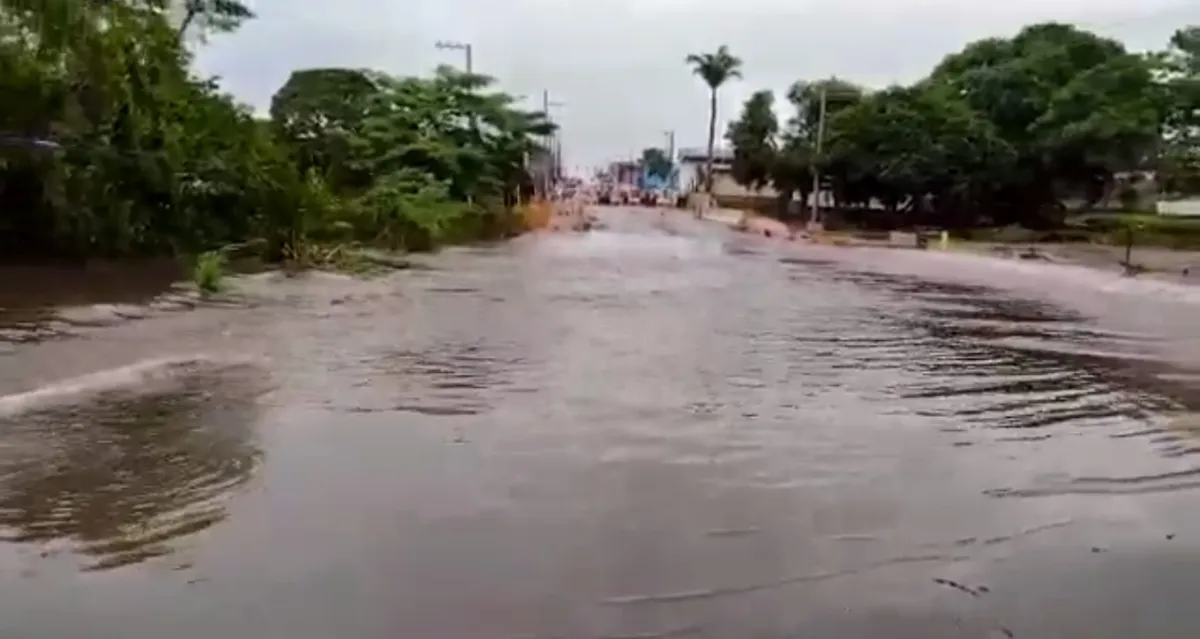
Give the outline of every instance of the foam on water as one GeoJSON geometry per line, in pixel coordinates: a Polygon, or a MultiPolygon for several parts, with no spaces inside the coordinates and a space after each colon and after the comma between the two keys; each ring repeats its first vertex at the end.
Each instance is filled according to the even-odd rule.
{"type": "Polygon", "coordinates": [[[1082,265],[1041,262],[953,252],[906,252],[905,259],[894,260],[896,251],[878,251],[883,260],[890,253],[895,262],[907,270],[911,267],[920,274],[965,279],[976,282],[994,283],[1013,288],[1055,292],[1090,292],[1147,298],[1159,301],[1200,305],[1200,287],[1156,278],[1152,276],[1128,277],[1117,271],[1106,271],[1082,265]],[[998,280],[997,275],[1015,276],[998,280]]]}
{"type": "Polygon", "coordinates": [[[144,359],[128,365],[103,370],[47,384],[33,390],[0,396],[0,417],[10,417],[32,411],[69,403],[83,401],[103,393],[127,390],[135,391],[149,390],[163,383],[169,383],[196,375],[213,373],[255,363],[251,359],[236,357],[218,357],[206,355],[180,355],[176,356],[144,359]]]}
{"type": "Polygon", "coordinates": [[[580,237],[565,236],[550,238],[538,245],[555,254],[567,253],[587,258],[601,258],[623,256],[646,258],[662,257],[672,259],[691,259],[717,256],[721,254],[721,243],[718,239],[699,238],[673,234],[666,230],[654,233],[623,233],[619,231],[600,230],[590,232],[580,237]]]}

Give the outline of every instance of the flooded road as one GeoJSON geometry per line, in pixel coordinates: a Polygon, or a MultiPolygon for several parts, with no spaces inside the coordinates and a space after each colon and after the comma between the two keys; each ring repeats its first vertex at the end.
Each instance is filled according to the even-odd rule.
{"type": "Polygon", "coordinates": [[[774,244],[677,215],[608,210],[608,230],[579,236],[526,237],[506,245],[446,251],[422,268],[364,282],[329,275],[248,277],[220,304],[197,302],[176,291],[132,307],[60,311],[58,333],[26,320],[7,331],[0,357],[0,635],[27,638],[570,638],[1107,638],[1199,636],[1200,518],[1192,508],[1200,494],[1200,421],[1187,413],[1200,405],[1200,292],[1180,286],[1125,280],[1080,269],[951,255],[774,244]],[[83,312],[113,321],[65,322],[83,312]]]}

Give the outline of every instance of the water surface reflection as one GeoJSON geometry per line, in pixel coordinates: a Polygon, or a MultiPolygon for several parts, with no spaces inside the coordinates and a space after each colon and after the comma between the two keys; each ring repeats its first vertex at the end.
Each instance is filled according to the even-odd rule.
{"type": "Polygon", "coordinates": [[[157,575],[147,564],[91,575],[90,584],[46,578],[35,588],[0,574],[0,628],[13,636],[83,636],[118,639],[245,637],[392,639],[396,637],[783,638],[823,639],[1049,637],[1190,639],[1200,634],[1191,594],[1199,589],[1200,519],[1193,514],[1197,473],[1191,433],[1175,417],[1196,406],[1194,365],[1185,360],[1197,312],[1148,294],[1139,308],[1106,309],[1079,272],[1061,297],[1049,269],[1021,293],[1004,269],[948,273],[948,256],[790,247],[732,234],[681,216],[609,210],[605,233],[523,239],[501,246],[446,251],[430,259],[438,268],[358,283],[345,280],[263,281],[276,303],[156,317],[134,328],[107,327],[73,343],[21,345],[8,361],[60,372],[71,355],[96,368],[135,340],[171,351],[184,342],[266,355],[279,386],[263,416],[240,401],[243,384],[169,393],[5,422],[0,504],[11,539],[67,539],[101,566],[129,543],[157,550],[157,538],[206,525],[225,494],[255,469],[260,490],[242,491],[227,520],[195,538],[192,567],[157,575]]]}
{"type": "Polygon", "coordinates": [[[52,408],[0,419],[0,540],[40,544],[48,554],[67,548],[86,558],[87,570],[109,569],[170,553],[174,539],[206,529],[225,518],[224,498],[249,480],[261,457],[253,431],[256,395],[246,386],[236,387],[225,379],[189,379],[183,388],[145,393],[111,393],[84,403],[52,408]]]}

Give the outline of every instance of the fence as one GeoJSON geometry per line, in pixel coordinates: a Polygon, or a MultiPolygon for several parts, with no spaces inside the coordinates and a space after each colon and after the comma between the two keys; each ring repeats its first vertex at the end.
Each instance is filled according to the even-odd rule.
{"type": "Polygon", "coordinates": [[[1156,204],[1157,214],[1165,216],[1194,217],[1200,217],[1200,198],[1190,198],[1188,199],[1169,201],[1161,200],[1156,204]]]}

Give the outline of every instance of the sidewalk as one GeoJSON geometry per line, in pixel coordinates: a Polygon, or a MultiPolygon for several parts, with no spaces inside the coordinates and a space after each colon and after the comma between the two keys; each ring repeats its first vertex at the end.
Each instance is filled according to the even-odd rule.
{"type": "Polygon", "coordinates": [[[713,209],[702,213],[702,219],[724,224],[735,230],[766,237],[793,240],[801,235],[781,221],[768,217],[745,213],[734,209],[713,209]]]}
{"type": "Polygon", "coordinates": [[[714,209],[703,213],[702,219],[722,223],[731,226],[739,226],[744,215],[741,211],[730,209],[714,209]]]}

